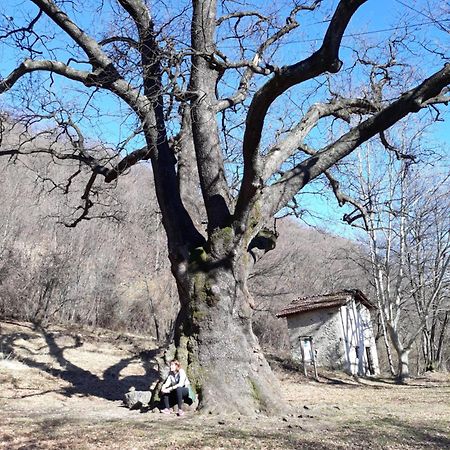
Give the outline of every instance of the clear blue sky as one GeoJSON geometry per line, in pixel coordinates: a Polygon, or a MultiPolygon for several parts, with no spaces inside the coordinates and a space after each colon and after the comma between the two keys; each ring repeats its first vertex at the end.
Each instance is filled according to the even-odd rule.
{"type": "MultiPolygon", "coordinates": [[[[449,53],[449,35],[433,22],[437,18],[448,30],[450,26],[450,8],[447,2],[440,2],[443,11],[428,11],[428,0],[370,0],[354,15],[343,41],[342,58],[345,62],[346,48],[357,40],[364,40],[370,43],[380,43],[406,21],[409,25],[410,31],[416,35],[418,39],[426,37],[430,46],[435,45],[445,49],[447,58],[449,53]]],[[[279,65],[289,63],[307,55],[318,46],[326,28],[327,23],[322,14],[323,9],[331,13],[335,8],[337,0],[323,1],[323,8],[316,13],[303,15],[300,19],[301,26],[292,37],[287,37],[285,43],[277,55],[280,60],[279,65]]],[[[88,125],[93,136],[112,144],[125,138],[126,132],[132,125],[132,118],[122,121],[127,109],[118,101],[113,99],[108,95],[99,95],[95,104],[100,111],[105,113],[106,120],[88,125]]],[[[313,206],[325,220],[319,219],[309,220],[316,225],[320,225],[340,233],[345,233],[347,229],[336,225],[335,219],[342,215],[342,209],[338,211],[333,200],[319,199],[316,195],[303,200],[306,206],[313,206]]],[[[0,5],[0,10],[7,17],[17,17],[20,11],[33,15],[37,9],[30,2],[22,0],[3,0],[0,5]]],[[[13,49],[0,45],[0,75],[5,76],[13,69],[18,59],[13,49]]],[[[93,23],[98,30],[104,22],[108,22],[105,16],[85,15],[82,1],[78,18],[85,29],[90,29],[93,23]]],[[[450,142],[450,125],[448,121],[436,123],[433,129],[433,137],[444,144],[450,142]]],[[[56,80],[53,89],[63,94],[67,102],[73,102],[76,97],[66,88],[71,84],[64,80],[56,80]]],[[[246,2],[245,10],[268,4],[265,0],[254,0],[246,2]]],[[[427,65],[427,60],[419,60],[420,70],[431,75],[434,68],[427,65]]],[[[0,107],[11,100],[11,95],[7,94],[0,101],[0,107]]],[[[281,2],[272,2],[271,8],[280,8],[281,2]]],[[[132,143],[131,148],[141,145],[140,141],[136,140],[132,143]]],[[[89,5],[95,3],[94,0],[83,3],[89,5]]],[[[444,114],[448,120],[449,113],[444,114]]],[[[57,36],[55,42],[59,41],[57,36]]]]}

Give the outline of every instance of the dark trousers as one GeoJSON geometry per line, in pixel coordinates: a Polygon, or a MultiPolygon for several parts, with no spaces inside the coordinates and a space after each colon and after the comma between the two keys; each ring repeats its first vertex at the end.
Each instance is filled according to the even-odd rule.
{"type": "Polygon", "coordinates": [[[183,399],[187,399],[189,395],[189,391],[187,387],[179,387],[167,394],[163,392],[161,397],[164,407],[168,409],[176,404],[178,405],[178,409],[181,410],[182,408],[183,399]]]}

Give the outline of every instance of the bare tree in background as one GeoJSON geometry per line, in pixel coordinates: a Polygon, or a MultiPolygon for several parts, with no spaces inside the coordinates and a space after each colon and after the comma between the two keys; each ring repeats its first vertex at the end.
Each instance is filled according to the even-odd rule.
{"type": "Polygon", "coordinates": [[[200,408],[207,411],[269,412],[281,408],[278,384],[260,349],[252,330],[252,300],[247,288],[247,279],[255,261],[275,245],[275,237],[263,229],[275,214],[286,206],[299,191],[365,142],[410,114],[435,103],[449,101],[442,91],[450,81],[450,65],[442,65],[421,80],[412,80],[409,88],[382,102],[374,101],[370,95],[347,97],[332,91],[325,93],[316,89],[323,83],[323,75],[338,73],[343,64],[339,57],[342,37],[350,21],[365,0],[342,0],[337,4],[318,49],[288,65],[277,65],[277,59],[287,58],[286,53],[275,53],[282,39],[298,27],[298,16],[319,10],[322,1],[295,2],[282,21],[265,11],[241,10],[238,2],[221,2],[218,7],[215,0],[195,0],[191,3],[177,2],[176,12],[165,10],[159,2],[151,9],[144,0],[119,0],[110,7],[100,1],[93,15],[100,18],[114,16],[115,23],[90,34],[72,18],[77,16],[73,3],[53,0],[30,0],[37,7],[27,23],[16,24],[15,19],[4,18],[3,41],[23,51],[25,59],[0,82],[0,92],[10,91],[28,75],[43,72],[49,74],[47,89],[58,75],[96,92],[103,91],[120,99],[137,120],[136,132],[142,136],[145,145],[110,163],[105,158],[97,158],[73,117],[56,117],[58,127],[67,135],[63,143],[50,149],[32,145],[15,148],[3,148],[0,153],[8,156],[34,152],[51,152],[55,159],[76,161],[90,167],[91,174],[84,193],[80,219],[88,218],[92,205],[90,193],[98,177],[109,183],[138,161],[151,160],[157,197],[167,238],[172,272],[176,280],[181,307],[175,340],[178,358],[184,362],[200,398],[200,408]],[[307,95],[312,100],[286,129],[277,134],[267,122],[269,111],[296,85],[317,93],[307,95]],[[309,156],[301,157],[307,137],[322,119],[345,119],[348,126],[337,136],[316,148],[308,146],[309,156]],[[234,110],[242,115],[243,141],[235,144],[230,163],[227,142],[232,127],[239,127],[238,121],[231,119],[234,110]],[[67,43],[63,53],[51,42],[63,33],[67,43]],[[193,204],[201,202],[207,218],[197,217],[193,204]],[[226,51],[225,41],[232,42],[233,51],[226,51]],[[198,226],[206,219],[206,231],[198,226]]]}
{"type": "MultiPolygon", "coordinates": [[[[401,382],[410,376],[409,355],[413,345],[422,334],[425,366],[430,369],[441,361],[448,316],[448,268],[450,259],[449,212],[449,177],[438,173],[431,174],[429,165],[414,156],[414,149],[423,137],[421,132],[414,134],[405,132],[394,139],[400,143],[388,146],[396,152],[380,155],[379,146],[360,154],[360,174],[352,180],[352,199],[347,199],[357,209],[344,217],[350,224],[363,228],[366,234],[370,251],[370,270],[385,336],[394,346],[398,364],[396,374],[401,382]],[[381,159],[388,158],[388,164],[380,164],[381,159]]],[[[390,365],[392,365],[389,342],[385,341],[390,365]]]]}
{"type": "Polygon", "coordinates": [[[448,343],[450,307],[450,273],[449,269],[450,255],[450,199],[449,178],[438,174],[430,174],[425,183],[419,176],[410,185],[410,204],[408,211],[409,232],[406,242],[406,259],[405,266],[410,287],[410,291],[416,310],[419,325],[422,329],[421,338],[422,350],[425,370],[445,369],[444,358],[448,343]]]}
{"type": "MultiPolygon", "coordinates": [[[[57,222],[69,220],[72,209],[76,205],[84,188],[81,180],[73,180],[70,195],[62,196],[55,185],[65,186],[73,171],[71,165],[55,165],[46,155],[34,155],[1,167],[0,190],[0,222],[2,229],[0,244],[0,317],[37,321],[44,325],[47,321],[92,326],[105,326],[116,330],[143,333],[156,337],[159,343],[167,342],[178,307],[175,284],[171,276],[164,235],[154,193],[151,169],[137,165],[127,177],[122,177],[114,191],[99,191],[97,208],[108,208],[109,212],[120,208],[121,220],[82,221],[77,227],[66,228],[57,222]],[[116,198],[113,206],[110,197],[113,192],[116,198]],[[40,303],[40,313],[36,314],[40,303]]],[[[16,126],[5,132],[4,139],[13,148],[21,127],[16,126]]]]}

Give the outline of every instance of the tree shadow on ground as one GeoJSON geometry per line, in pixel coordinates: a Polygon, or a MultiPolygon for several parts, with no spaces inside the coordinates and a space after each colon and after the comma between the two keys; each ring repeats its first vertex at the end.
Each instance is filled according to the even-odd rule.
{"type": "MultiPolygon", "coordinates": [[[[434,389],[438,385],[440,386],[445,385],[441,382],[437,383],[422,377],[413,378],[413,377],[403,381],[400,381],[394,377],[371,377],[366,379],[374,383],[381,384],[386,386],[395,387],[393,386],[409,388],[410,387],[428,389],[434,389]]],[[[450,386],[450,382],[446,384],[450,386]]],[[[377,387],[373,386],[371,383],[371,387],[377,387]]]]}
{"type": "MultiPolygon", "coordinates": [[[[18,352],[20,351],[35,355],[37,354],[25,346],[17,342],[21,340],[29,341],[37,337],[26,333],[19,332],[0,335],[0,348],[3,353],[15,357],[29,367],[37,369],[52,376],[68,382],[69,386],[57,390],[62,394],[68,397],[76,395],[100,397],[111,401],[122,400],[125,394],[132,386],[139,390],[148,390],[151,383],[158,378],[159,374],[153,367],[155,357],[161,352],[160,348],[143,352],[137,355],[122,359],[115,364],[105,369],[101,375],[97,375],[73,363],[65,355],[65,351],[80,347],[75,338],[72,345],[61,346],[56,342],[55,334],[37,326],[35,330],[45,340],[49,355],[57,362],[60,367],[56,368],[50,363],[39,362],[18,352]],[[137,376],[127,376],[119,379],[121,371],[131,364],[140,362],[145,371],[145,375],[137,376]]],[[[43,390],[42,394],[49,392],[43,390]]]]}
{"type": "MultiPolygon", "coordinates": [[[[118,436],[127,433],[135,439],[130,442],[140,448],[144,438],[146,448],[252,448],[327,450],[346,449],[426,448],[431,449],[449,448],[450,441],[443,428],[436,429],[431,426],[413,424],[394,418],[384,418],[373,421],[369,424],[365,421],[354,423],[347,423],[343,426],[329,430],[327,425],[320,423],[306,429],[299,422],[286,425],[272,421],[268,423],[255,419],[254,426],[248,421],[236,423],[233,419],[217,420],[202,420],[198,415],[181,419],[174,417],[162,417],[158,414],[144,421],[104,420],[89,423],[89,427],[83,432],[83,443],[94,442],[96,447],[109,448],[118,436]]],[[[58,443],[66,436],[72,436],[85,425],[82,419],[76,426],[67,418],[38,420],[35,424],[38,428],[34,436],[55,436],[58,443]]]]}
{"type": "Polygon", "coordinates": [[[300,375],[303,375],[302,365],[288,358],[283,358],[277,355],[271,354],[265,354],[266,358],[268,362],[272,368],[278,367],[289,373],[300,375]]]}
{"type": "MultiPolygon", "coordinates": [[[[313,442],[307,441],[303,438],[302,433],[274,431],[269,432],[260,430],[250,431],[242,430],[238,428],[233,428],[211,432],[201,437],[202,444],[209,448],[213,448],[218,443],[238,442],[250,444],[248,448],[252,448],[252,443],[259,443],[257,448],[290,449],[328,450],[337,448],[320,442],[313,442]],[[259,446],[262,442],[263,446],[259,446]]],[[[185,444],[187,448],[194,448],[199,439],[192,439],[185,444]]]]}
{"type": "Polygon", "coordinates": [[[399,386],[425,388],[436,388],[436,383],[425,378],[410,378],[404,382],[400,382],[395,378],[373,376],[369,377],[360,377],[347,374],[339,371],[334,374],[332,369],[318,368],[318,380],[310,373],[312,369],[310,368],[307,376],[305,377],[302,363],[297,362],[289,358],[285,358],[272,354],[266,354],[267,359],[272,368],[278,368],[292,375],[294,375],[303,381],[312,381],[324,384],[338,385],[343,387],[354,388],[360,388],[369,385],[374,389],[381,389],[389,387],[399,386]]]}
{"type": "Polygon", "coordinates": [[[362,385],[358,380],[352,377],[348,376],[348,379],[344,379],[332,374],[331,370],[329,371],[318,370],[318,380],[316,380],[311,372],[312,368],[309,368],[309,374],[305,377],[302,364],[291,359],[287,358],[283,358],[273,354],[266,354],[267,359],[272,368],[279,368],[286,372],[299,378],[299,380],[306,381],[312,381],[324,384],[332,384],[346,387],[355,388],[361,387],[362,385]]]}
{"type": "Polygon", "coordinates": [[[327,374],[319,373],[319,380],[314,380],[319,383],[324,384],[338,385],[343,387],[354,388],[360,388],[364,385],[363,384],[358,382],[358,380],[354,379],[349,380],[345,380],[338,377],[332,376],[327,374]]]}

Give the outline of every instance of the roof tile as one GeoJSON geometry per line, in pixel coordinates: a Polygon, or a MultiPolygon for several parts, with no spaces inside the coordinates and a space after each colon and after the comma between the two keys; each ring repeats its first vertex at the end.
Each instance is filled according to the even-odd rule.
{"type": "Polygon", "coordinates": [[[285,317],[294,314],[301,313],[313,310],[327,308],[343,306],[353,298],[370,309],[374,309],[374,306],[360,290],[356,289],[346,289],[344,290],[332,293],[328,293],[312,296],[299,298],[293,301],[282,310],[275,315],[278,317],[285,317]]]}

